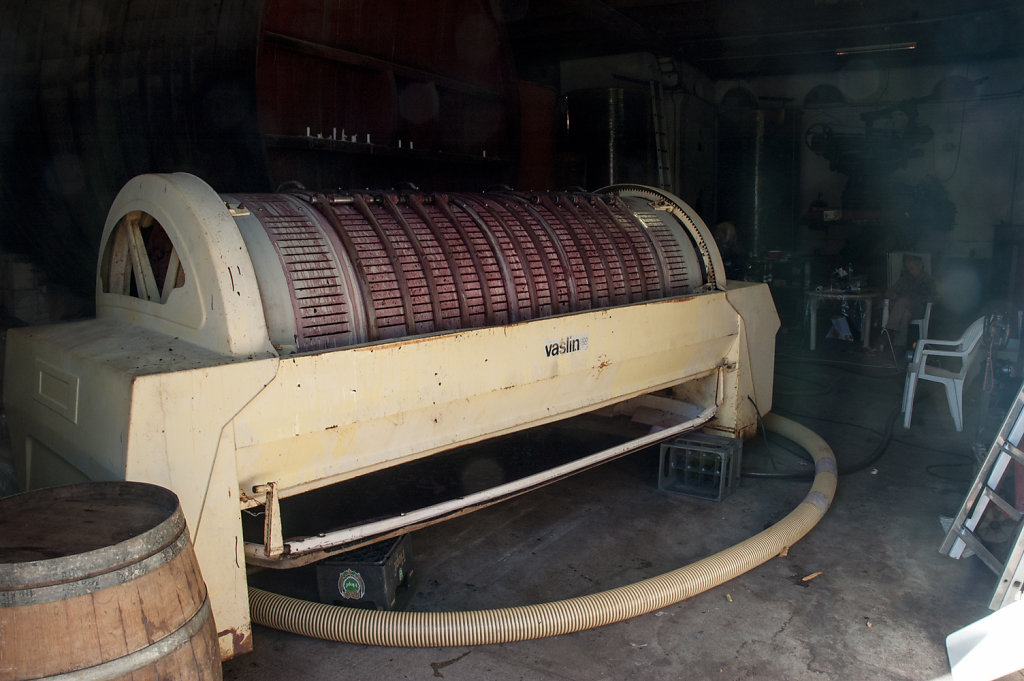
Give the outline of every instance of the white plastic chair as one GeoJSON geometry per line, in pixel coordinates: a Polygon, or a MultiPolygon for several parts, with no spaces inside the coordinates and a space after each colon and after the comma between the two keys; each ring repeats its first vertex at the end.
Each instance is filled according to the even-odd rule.
{"type": "MultiPolygon", "coordinates": [[[[924,314],[922,318],[910,320],[909,324],[918,326],[918,332],[917,337],[920,339],[926,339],[928,335],[930,321],[930,317],[932,310],[933,304],[930,300],[926,305],[924,314]]],[[[887,325],[888,321],[890,306],[890,299],[884,299],[883,304],[881,326],[884,332],[888,327],[887,325]]]]}
{"type": "Polygon", "coordinates": [[[923,317],[919,319],[912,319],[909,324],[918,326],[918,339],[927,339],[928,337],[930,318],[933,304],[930,300],[926,305],[925,311],[923,317]]]}
{"type": "Polygon", "coordinates": [[[918,341],[913,360],[907,368],[903,398],[904,428],[910,428],[913,406],[918,380],[924,380],[942,383],[945,389],[948,404],[955,428],[959,433],[963,428],[963,404],[962,395],[964,382],[975,362],[981,345],[980,340],[984,330],[985,317],[980,317],[971,324],[960,338],[955,340],[941,340],[924,338],[918,341]],[[947,357],[959,360],[959,370],[941,368],[927,362],[934,357],[947,357]]]}

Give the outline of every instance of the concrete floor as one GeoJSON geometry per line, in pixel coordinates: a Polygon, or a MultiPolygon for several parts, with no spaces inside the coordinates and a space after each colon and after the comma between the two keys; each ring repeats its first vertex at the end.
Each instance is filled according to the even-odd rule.
{"type": "MultiPolygon", "coordinates": [[[[843,469],[859,469],[841,476],[834,503],[820,524],[783,556],[691,599],[627,621],[556,638],[472,647],[432,648],[383,648],[320,641],[255,626],[254,652],[223,664],[224,678],[233,681],[276,679],[549,679],[589,681],[623,679],[937,680],[949,675],[945,636],[985,616],[996,578],[976,557],[957,561],[937,553],[944,534],[938,518],[956,514],[973,474],[972,444],[989,445],[1017,386],[1005,384],[987,399],[979,383],[968,389],[965,432],[955,432],[938,386],[923,386],[909,431],[896,420],[904,376],[883,354],[866,352],[847,343],[825,342],[812,356],[802,335],[780,336],[774,410],[814,429],[830,443],[843,469]]],[[[414,533],[415,586],[406,594],[408,610],[435,611],[504,607],[558,599],[600,591],[666,572],[736,543],[780,519],[805,497],[808,481],[748,477],[722,502],[713,502],[657,490],[657,450],[642,452],[491,508],[414,533]]],[[[745,469],[767,471],[807,468],[774,435],[768,446],[756,439],[744,444],[745,469]]],[[[1020,672],[1005,678],[1024,681],[1020,672]]]]}
{"type": "MultiPolygon", "coordinates": [[[[986,407],[979,383],[970,389],[964,433],[955,432],[940,390],[922,389],[910,431],[894,420],[890,434],[886,427],[899,408],[904,376],[883,355],[828,341],[812,357],[795,337],[782,336],[778,353],[775,410],[813,428],[831,444],[843,469],[859,467],[883,447],[881,458],[841,477],[835,502],[821,523],[783,558],[776,558],[730,582],[654,613],[597,629],[549,639],[471,647],[413,649],[373,647],[318,641],[256,626],[254,652],[224,664],[225,679],[550,679],[592,681],[603,679],[739,679],[932,680],[949,675],[944,637],[986,615],[996,577],[976,558],[955,560],[937,553],[944,536],[939,517],[955,515],[973,475],[972,443],[990,443],[1007,405],[986,407]]],[[[780,519],[805,497],[807,481],[748,478],[722,503],[663,493],[656,485],[657,451],[645,451],[495,507],[415,533],[413,540],[416,580],[407,605],[408,610],[435,611],[505,607],[587,594],[658,575],[736,543],[780,519]]],[[[745,444],[745,469],[790,470],[804,465],[776,439],[767,446],[755,440],[745,444]]],[[[1024,672],[1006,677],[1020,681],[1024,672]]]]}

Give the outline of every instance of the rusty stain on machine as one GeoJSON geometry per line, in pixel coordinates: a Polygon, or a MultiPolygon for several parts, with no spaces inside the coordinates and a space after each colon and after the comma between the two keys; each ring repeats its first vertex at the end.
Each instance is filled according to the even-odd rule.
{"type": "Polygon", "coordinates": [[[209,592],[224,658],[252,647],[245,565],[284,569],[310,563],[344,547],[364,545],[480,508],[700,426],[739,437],[756,428],[755,406],[770,410],[776,314],[766,285],[725,281],[720,256],[705,224],[683,201],[662,190],[624,184],[595,192],[442,192],[379,190],[219,194],[193,174],[139,175],[125,185],[111,206],[102,236],[95,278],[96,319],[9,331],[3,392],[19,480],[24,489],[85,480],[136,480],[162,485],[179,495],[209,592]],[[294,534],[287,518],[296,501],[331,493],[334,486],[417,462],[428,465],[456,448],[584,415],[625,416],[647,427],[643,435],[434,503],[374,519],[331,518],[324,526],[294,534]],[[263,514],[256,536],[243,532],[242,514],[263,514]]]}

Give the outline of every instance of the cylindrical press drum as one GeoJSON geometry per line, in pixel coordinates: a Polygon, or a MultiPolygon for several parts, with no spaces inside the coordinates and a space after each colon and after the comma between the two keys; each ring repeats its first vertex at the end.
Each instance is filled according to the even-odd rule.
{"type": "Polygon", "coordinates": [[[143,175],[127,183],[109,210],[97,271],[97,317],[148,327],[218,352],[247,357],[275,349],[280,356],[432,334],[512,324],[553,316],[724,290],[721,259],[707,226],[685,202],[663,190],[635,185],[615,185],[596,192],[521,192],[505,189],[474,193],[408,190],[294,191],[269,194],[218,193],[200,179],[185,173],[143,175]]]}
{"type": "Polygon", "coordinates": [[[649,209],[648,204],[612,194],[549,192],[430,193],[364,191],[317,195],[299,193],[223,195],[229,203],[242,205],[248,214],[235,218],[256,268],[272,338],[279,344],[295,343],[301,352],[441,331],[507,324],[563,313],[614,306],[690,293],[704,283],[696,248],[680,223],[649,209]]]}
{"type": "Polygon", "coordinates": [[[125,482],[97,482],[34,491],[0,499],[0,681],[47,678],[74,672],[69,678],[91,680],[158,678],[202,681],[222,678],[216,631],[206,591],[177,498],[171,491],[149,484],[125,482]]]}

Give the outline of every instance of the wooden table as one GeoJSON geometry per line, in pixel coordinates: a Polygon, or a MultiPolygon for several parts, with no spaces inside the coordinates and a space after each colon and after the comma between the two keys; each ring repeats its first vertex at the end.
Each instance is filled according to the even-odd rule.
{"type": "Polygon", "coordinates": [[[830,300],[842,301],[843,300],[862,302],[861,334],[863,347],[868,348],[870,344],[870,334],[873,299],[881,295],[876,289],[866,289],[854,290],[824,289],[805,292],[810,318],[809,324],[810,328],[809,338],[810,350],[816,350],[817,326],[817,314],[818,308],[823,301],[830,300]]]}

